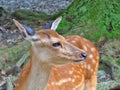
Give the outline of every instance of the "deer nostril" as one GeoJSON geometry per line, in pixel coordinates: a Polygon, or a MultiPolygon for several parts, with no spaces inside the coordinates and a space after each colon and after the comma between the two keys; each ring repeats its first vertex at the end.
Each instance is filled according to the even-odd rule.
{"type": "Polygon", "coordinates": [[[81,54],[82,57],[86,58],[87,57],[87,53],[83,52],[81,54]]]}

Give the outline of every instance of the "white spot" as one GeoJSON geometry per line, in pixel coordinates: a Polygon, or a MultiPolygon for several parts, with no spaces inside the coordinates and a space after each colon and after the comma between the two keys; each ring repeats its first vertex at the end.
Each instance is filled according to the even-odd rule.
{"type": "Polygon", "coordinates": [[[70,81],[74,82],[75,81],[71,79],[73,78],[66,78],[68,79],[63,79],[56,83],[56,85],[62,85],[62,84],[70,81]]]}
{"type": "Polygon", "coordinates": [[[51,85],[55,85],[55,82],[52,82],[51,85]]]}
{"type": "Polygon", "coordinates": [[[87,47],[84,45],[83,47],[85,51],[87,51],[87,47]]]}
{"type": "Polygon", "coordinates": [[[91,51],[94,52],[95,50],[95,48],[91,48],[91,51]]]}
{"type": "Polygon", "coordinates": [[[75,82],[75,79],[70,80],[73,82],[75,82]]]}
{"type": "Polygon", "coordinates": [[[72,41],[72,43],[75,43],[77,41],[72,41]]]}
{"type": "Polygon", "coordinates": [[[91,72],[93,72],[93,69],[91,69],[91,72]]]}
{"type": "Polygon", "coordinates": [[[95,59],[92,59],[92,63],[95,63],[95,59]]]}
{"type": "Polygon", "coordinates": [[[91,65],[89,63],[87,66],[88,71],[89,70],[91,69],[91,65]]]}
{"type": "Polygon", "coordinates": [[[72,69],[70,72],[69,70],[69,74],[73,74],[73,73],[72,69]]]}
{"type": "Polygon", "coordinates": [[[81,86],[81,84],[77,84],[79,85],[75,86],[76,87],[72,89],[75,90],[81,86]]]}
{"type": "Polygon", "coordinates": [[[93,58],[93,57],[92,53],[90,56],[89,54],[89,58],[93,58]]]}
{"type": "Polygon", "coordinates": [[[80,76],[79,75],[75,75],[72,77],[76,78],[80,78],[80,76]]]}

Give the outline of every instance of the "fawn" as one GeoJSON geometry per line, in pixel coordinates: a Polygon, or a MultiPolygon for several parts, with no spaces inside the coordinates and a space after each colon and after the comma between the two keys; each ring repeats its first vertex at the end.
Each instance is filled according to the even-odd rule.
{"type": "Polygon", "coordinates": [[[24,38],[25,39],[31,42],[30,55],[30,59],[29,63],[25,66],[20,74],[19,78],[15,87],[15,90],[96,90],[97,78],[97,74],[99,62],[99,55],[98,51],[94,45],[91,42],[84,38],[80,36],[76,35],[64,37],[55,32],[56,29],[62,18],[63,17],[59,17],[52,23],[50,29],[48,29],[36,31],[33,30],[29,27],[21,24],[17,21],[13,19],[14,22],[18,28],[21,32],[24,38]]]}

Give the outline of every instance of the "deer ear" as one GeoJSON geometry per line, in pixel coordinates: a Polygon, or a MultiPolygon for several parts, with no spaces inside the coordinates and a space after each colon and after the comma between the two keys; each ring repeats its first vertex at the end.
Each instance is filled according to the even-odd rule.
{"type": "Polygon", "coordinates": [[[31,36],[35,35],[35,31],[33,29],[26,25],[20,24],[17,20],[13,19],[13,20],[15,24],[21,32],[27,33],[27,34],[31,36]]]}
{"type": "Polygon", "coordinates": [[[59,17],[52,23],[51,30],[54,30],[54,32],[57,28],[59,24],[62,19],[62,16],[59,17]]]}
{"type": "Polygon", "coordinates": [[[20,24],[17,20],[13,19],[13,20],[15,24],[18,28],[20,31],[20,32],[24,32],[25,30],[25,28],[21,25],[23,24],[20,24]]]}
{"type": "Polygon", "coordinates": [[[24,38],[25,39],[29,41],[34,42],[31,40],[39,38],[38,36],[33,29],[32,29],[28,26],[20,24],[17,20],[13,19],[14,22],[16,26],[17,26],[24,38]]]}

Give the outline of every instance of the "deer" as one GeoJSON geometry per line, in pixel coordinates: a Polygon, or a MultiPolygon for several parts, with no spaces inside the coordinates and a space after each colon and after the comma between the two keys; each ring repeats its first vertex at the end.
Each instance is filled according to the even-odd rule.
{"type": "Polygon", "coordinates": [[[59,24],[62,19],[62,17],[58,17],[50,26],[45,29],[36,31],[29,27],[18,22],[17,20],[13,19],[14,22],[20,31],[24,39],[29,41],[31,43],[30,52],[30,61],[25,65],[20,74],[16,84],[15,86],[15,90],[96,90],[97,82],[97,74],[99,63],[99,53],[96,47],[93,43],[79,35],[73,35],[64,37],[56,32],[56,30],[59,24]]]}

